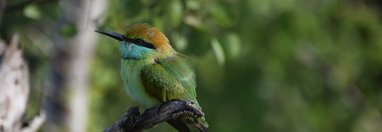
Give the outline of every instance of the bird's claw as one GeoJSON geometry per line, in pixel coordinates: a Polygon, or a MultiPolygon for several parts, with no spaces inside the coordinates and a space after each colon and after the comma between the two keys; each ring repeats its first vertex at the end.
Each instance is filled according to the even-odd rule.
{"type": "Polygon", "coordinates": [[[199,118],[205,115],[204,114],[202,111],[201,111],[196,107],[194,102],[190,101],[183,101],[187,104],[185,104],[186,108],[184,110],[178,111],[177,111],[173,114],[173,118],[187,117],[191,117],[195,119],[199,118]]]}
{"type": "Polygon", "coordinates": [[[168,109],[172,109],[172,113],[170,117],[170,118],[174,119],[186,117],[197,119],[203,116],[204,116],[204,114],[200,109],[196,107],[195,102],[193,102],[189,100],[173,100],[171,101],[161,105],[158,110],[158,113],[160,113],[163,111],[168,111],[168,109]]]}

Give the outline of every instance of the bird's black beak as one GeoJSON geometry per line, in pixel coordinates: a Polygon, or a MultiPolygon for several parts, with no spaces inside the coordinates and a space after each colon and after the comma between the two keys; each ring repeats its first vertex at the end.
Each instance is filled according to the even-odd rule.
{"type": "Polygon", "coordinates": [[[112,32],[110,32],[97,30],[94,32],[98,32],[99,33],[110,37],[120,41],[123,41],[125,37],[122,35],[118,33],[112,32]]]}

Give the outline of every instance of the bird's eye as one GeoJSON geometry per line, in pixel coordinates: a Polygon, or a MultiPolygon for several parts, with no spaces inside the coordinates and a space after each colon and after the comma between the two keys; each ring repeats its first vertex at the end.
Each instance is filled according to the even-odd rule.
{"type": "Polygon", "coordinates": [[[137,44],[138,45],[153,49],[155,49],[155,47],[150,43],[143,41],[145,40],[139,39],[132,39],[133,43],[137,44]]]}
{"type": "Polygon", "coordinates": [[[141,39],[137,39],[137,43],[140,45],[144,44],[144,41],[141,39]]]}

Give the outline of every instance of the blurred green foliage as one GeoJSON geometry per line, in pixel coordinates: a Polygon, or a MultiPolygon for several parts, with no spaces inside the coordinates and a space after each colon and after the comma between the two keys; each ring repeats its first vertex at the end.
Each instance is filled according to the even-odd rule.
{"type": "MultiPolygon", "coordinates": [[[[381,116],[382,104],[382,24],[381,15],[382,3],[370,0],[359,1],[341,0],[314,0],[310,1],[298,0],[158,0],[110,0],[104,23],[99,28],[123,33],[130,24],[143,22],[149,23],[157,27],[165,33],[176,50],[191,57],[196,70],[198,85],[197,89],[198,99],[204,110],[212,132],[251,131],[303,132],[310,131],[340,132],[344,131],[361,132],[376,132],[382,129],[382,120],[381,116]]],[[[119,74],[120,63],[117,42],[105,37],[99,37],[99,42],[92,66],[90,97],[90,108],[89,131],[98,131],[104,129],[117,119],[131,106],[135,105],[125,93],[122,84],[119,74]]],[[[24,19],[30,21],[39,19],[45,15],[39,6],[31,5],[24,9],[24,19]]],[[[169,126],[161,125],[152,131],[174,131],[169,126]]],[[[61,30],[69,36],[76,31],[69,26],[61,30]]],[[[16,28],[5,21],[6,31],[2,30],[2,34],[10,29],[16,28]]],[[[37,54],[32,51],[30,55],[37,54]]]]}

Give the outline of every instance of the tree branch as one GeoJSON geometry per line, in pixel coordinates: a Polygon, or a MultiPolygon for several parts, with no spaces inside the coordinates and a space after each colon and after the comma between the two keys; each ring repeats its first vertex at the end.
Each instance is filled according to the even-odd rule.
{"type": "Polygon", "coordinates": [[[30,91],[29,78],[29,73],[28,66],[22,56],[22,51],[19,47],[18,36],[14,35],[8,47],[1,39],[0,42],[0,105],[0,132],[11,132],[15,131],[19,132],[34,132],[38,130],[45,121],[45,113],[40,111],[40,115],[33,117],[32,121],[25,122],[24,117],[26,112],[29,96],[30,91]]]}
{"type": "Polygon", "coordinates": [[[202,117],[204,114],[196,108],[192,102],[188,101],[177,100],[173,100],[162,104],[145,110],[143,114],[141,115],[138,107],[133,107],[128,110],[123,117],[114,123],[111,127],[107,128],[104,132],[139,132],[153,127],[156,125],[169,120],[181,118],[186,117],[191,117],[196,119],[202,117]]]}

